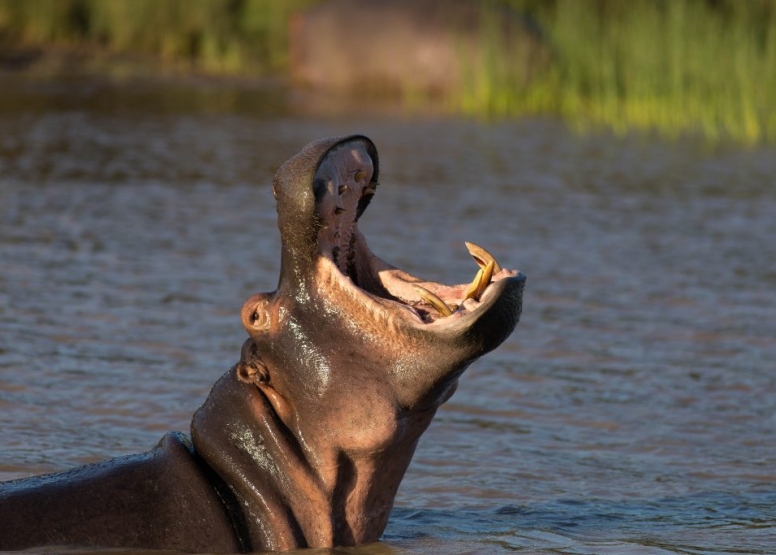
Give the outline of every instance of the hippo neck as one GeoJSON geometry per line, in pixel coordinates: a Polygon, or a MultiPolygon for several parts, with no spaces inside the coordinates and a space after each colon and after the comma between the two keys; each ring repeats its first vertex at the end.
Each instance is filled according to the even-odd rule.
{"type": "Polygon", "coordinates": [[[233,518],[246,546],[254,550],[284,550],[302,547],[329,547],[337,545],[355,545],[378,540],[386,525],[396,492],[413,454],[420,432],[426,428],[435,411],[418,416],[419,432],[398,440],[389,450],[369,456],[354,457],[334,446],[309,452],[294,432],[282,422],[264,395],[255,385],[243,383],[237,379],[235,366],[217,382],[203,406],[196,412],[192,421],[192,440],[198,453],[232,489],[240,506],[229,509],[238,515],[233,518]]]}

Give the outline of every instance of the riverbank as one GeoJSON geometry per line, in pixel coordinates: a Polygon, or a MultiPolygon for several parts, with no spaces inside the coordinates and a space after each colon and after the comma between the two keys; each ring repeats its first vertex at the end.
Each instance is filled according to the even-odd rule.
{"type": "MultiPolygon", "coordinates": [[[[530,0],[473,1],[479,7],[478,48],[459,84],[433,94],[420,93],[411,80],[382,100],[417,112],[428,108],[490,120],[537,114],[559,115],[577,129],[601,127],[623,132],[634,129],[653,131],[672,137],[686,134],[701,135],[712,141],[727,140],[748,144],[776,142],[776,71],[776,1],[755,2],[684,0],[671,1],[559,0],[538,3],[530,0]],[[526,79],[523,57],[516,55],[500,21],[505,8],[531,19],[552,56],[549,63],[526,79]]],[[[120,79],[160,75],[286,79],[291,72],[290,26],[293,16],[318,3],[312,0],[267,1],[257,0],[169,0],[163,3],[150,0],[0,0],[0,69],[7,74],[46,76],[95,75],[120,79]]]]}

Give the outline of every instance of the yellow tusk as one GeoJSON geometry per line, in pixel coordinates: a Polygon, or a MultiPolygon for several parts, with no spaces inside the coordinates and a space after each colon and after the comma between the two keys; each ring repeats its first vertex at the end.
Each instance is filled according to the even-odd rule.
{"type": "Polygon", "coordinates": [[[479,300],[481,296],[491,281],[494,271],[496,261],[490,260],[484,268],[480,268],[471,284],[469,286],[464,296],[464,300],[471,298],[475,300],[479,300]]]}
{"type": "Polygon", "coordinates": [[[453,312],[451,310],[439,297],[430,291],[420,286],[413,284],[413,287],[422,299],[434,307],[439,313],[443,317],[451,316],[453,312]]]}
{"type": "Polygon", "coordinates": [[[496,263],[495,260],[490,260],[485,268],[481,270],[483,274],[478,287],[476,296],[476,300],[479,300],[481,296],[484,292],[487,287],[490,283],[493,275],[496,263]]]}
{"type": "Polygon", "coordinates": [[[491,253],[490,253],[485,249],[473,243],[465,242],[465,244],[470,254],[479,266],[484,269],[491,260],[494,264],[494,273],[499,273],[502,269],[491,253]]]}
{"type": "Polygon", "coordinates": [[[467,289],[465,294],[463,298],[464,301],[470,298],[474,298],[476,300],[477,291],[479,287],[483,274],[483,270],[481,267],[477,272],[474,279],[467,289]]]}

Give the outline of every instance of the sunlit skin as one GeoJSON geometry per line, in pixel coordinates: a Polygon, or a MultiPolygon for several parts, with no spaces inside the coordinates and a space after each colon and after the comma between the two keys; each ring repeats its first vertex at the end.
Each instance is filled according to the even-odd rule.
{"type": "Polygon", "coordinates": [[[514,330],[520,315],[525,275],[500,267],[491,253],[476,245],[466,244],[479,269],[473,282],[450,286],[414,277],[382,261],[371,252],[357,224],[376,192],[379,167],[376,148],[367,137],[354,136],[313,142],[279,168],[273,184],[282,244],[280,275],[276,291],[254,295],[244,303],[240,316],[249,336],[242,348],[239,362],[223,375],[192,419],[191,444],[186,437],[169,433],[155,450],[145,454],[85,467],[70,473],[12,482],[0,487],[0,549],[20,549],[45,545],[160,548],[212,552],[271,550],[361,544],[378,540],[385,529],[397,490],[420,438],[438,409],[456,390],[458,377],[475,359],[498,346],[514,330]]]}

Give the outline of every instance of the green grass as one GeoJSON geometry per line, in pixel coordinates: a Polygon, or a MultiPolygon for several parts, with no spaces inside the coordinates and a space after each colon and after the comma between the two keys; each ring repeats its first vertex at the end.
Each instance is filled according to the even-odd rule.
{"type": "Polygon", "coordinates": [[[111,53],[124,53],[153,56],[173,67],[222,74],[271,73],[281,71],[286,67],[288,54],[287,33],[290,14],[311,4],[312,0],[0,0],[0,44],[16,46],[90,47],[111,53]]]}
{"type": "MultiPolygon", "coordinates": [[[[693,132],[713,140],[730,139],[745,143],[775,142],[776,134],[776,0],[481,0],[483,47],[469,68],[465,86],[447,93],[444,103],[450,111],[488,118],[512,117],[527,114],[557,114],[581,129],[600,126],[619,131],[634,129],[655,130],[670,137],[693,132]],[[543,29],[553,54],[550,66],[526,80],[515,53],[510,53],[498,10],[506,4],[533,17],[543,29]]],[[[163,67],[219,74],[256,75],[281,74],[288,69],[288,23],[292,12],[313,4],[316,0],[0,0],[0,48],[40,46],[58,48],[83,48],[101,52],[145,55],[161,61],[163,67]]],[[[416,106],[425,99],[410,87],[405,94],[416,106]]]]}
{"type": "MultiPolygon", "coordinates": [[[[462,91],[460,103],[467,112],[498,116],[540,112],[557,113],[581,128],[601,125],[621,132],[633,128],[653,130],[672,136],[688,133],[701,134],[712,140],[724,138],[746,143],[773,142],[776,138],[776,4],[771,0],[560,0],[544,2],[513,0],[510,5],[533,14],[548,34],[556,58],[550,68],[526,87],[511,86],[509,76],[520,68],[482,62],[480,81],[485,81],[488,92],[471,101],[471,91],[462,91]]],[[[495,25],[489,35],[499,41],[495,25]]]]}

